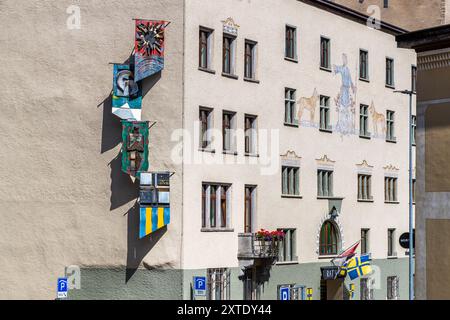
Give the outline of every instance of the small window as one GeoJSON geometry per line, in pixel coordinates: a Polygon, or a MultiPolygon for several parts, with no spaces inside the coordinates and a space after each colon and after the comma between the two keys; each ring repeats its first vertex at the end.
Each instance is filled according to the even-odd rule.
{"type": "Polygon", "coordinates": [[[236,127],[235,118],[235,113],[233,112],[224,111],[223,114],[222,121],[222,125],[223,147],[223,151],[228,152],[235,152],[235,131],[236,127]]]}
{"type": "Polygon", "coordinates": [[[387,110],[386,115],[386,141],[393,142],[397,141],[396,140],[395,133],[395,112],[393,111],[387,110]]]}
{"type": "Polygon", "coordinates": [[[387,279],[387,299],[390,300],[398,300],[399,298],[399,277],[397,276],[388,276],[387,279]]]}
{"type": "Polygon", "coordinates": [[[300,195],[299,186],[300,186],[299,175],[299,169],[298,167],[294,167],[282,166],[282,195],[291,195],[296,196],[300,195]]]}
{"type": "Polygon", "coordinates": [[[296,28],[291,26],[286,26],[285,35],[285,56],[286,58],[295,60],[297,59],[296,34],[296,28]]]}
{"type": "Polygon", "coordinates": [[[285,88],[285,124],[292,125],[298,125],[298,121],[296,118],[296,90],[294,89],[289,88],[285,88]]]}
{"type": "Polygon", "coordinates": [[[244,119],[245,125],[245,154],[249,155],[253,155],[257,154],[257,117],[252,115],[245,115],[245,121],[244,119]]]}
{"type": "Polygon", "coordinates": [[[359,75],[360,79],[364,80],[368,80],[369,78],[368,56],[368,51],[364,50],[360,50],[359,73],[359,75]]]}
{"type": "Polygon", "coordinates": [[[384,8],[388,8],[389,6],[389,0],[384,0],[383,2],[383,6],[384,8]]]}
{"type": "Polygon", "coordinates": [[[326,96],[320,96],[320,128],[321,130],[330,132],[331,131],[330,118],[330,112],[331,114],[329,102],[330,98],[326,96]]]}
{"type": "Polygon", "coordinates": [[[411,90],[414,92],[416,92],[417,74],[417,68],[416,66],[412,66],[411,69],[411,90]]]}
{"type": "Polygon", "coordinates": [[[297,261],[296,248],[296,229],[277,229],[284,231],[285,235],[284,239],[279,243],[279,251],[278,262],[284,262],[297,261]]]}
{"type": "Polygon", "coordinates": [[[360,281],[360,299],[363,300],[373,300],[373,289],[371,283],[372,279],[370,278],[361,278],[360,281]]]}
{"type": "Polygon", "coordinates": [[[230,202],[231,186],[228,184],[216,184],[202,183],[202,228],[211,229],[225,229],[230,228],[231,213],[230,202]]]}
{"type": "Polygon", "coordinates": [[[369,235],[370,229],[361,229],[361,254],[368,254],[369,252],[369,235]]]}
{"type": "Polygon", "coordinates": [[[416,201],[416,179],[412,179],[412,197],[413,205],[416,201]]]}
{"type": "Polygon", "coordinates": [[[328,69],[329,70],[331,68],[330,63],[330,42],[329,38],[321,37],[320,42],[320,67],[324,69],[328,69]]]}
{"type": "Polygon", "coordinates": [[[386,58],[386,86],[390,87],[394,87],[394,60],[390,58],[386,58]]]}
{"type": "Polygon", "coordinates": [[[339,247],[338,243],[339,239],[339,234],[335,224],[330,221],[325,221],[321,229],[320,233],[319,252],[320,255],[335,255],[338,253],[339,247]]]}
{"type": "Polygon", "coordinates": [[[416,137],[417,121],[417,117],[414,115],[412,115],[411,120],[411,130],[412,128],[411,139],[413,147],[415,144],[416,146],[416,137]]]}
{"type": "Polygon", "coordinates": [[[359,132],[360,137],[369,138],[370,138],[369,127],[369,107],[370,106],[361,104],[360,107],[360,134],[359,132]]]}
{"type": "Polygon", "coordinates": [[[235,43],[236,37],[226,34],[224,34],[223,37],[223,60],[222,58],[223,64],[223,73],[227,75],[234,75],[235,71],[235,43]]]}
{"type": "Polygon", "coordinates": [[[230,277],[231,279],[230,273],[230,269],[226,268],[214,268],[212,269],[207,269],[207,296],[208,300],[230,300],[230,277]]]}
{"type": "Polygon", "coordinates": [[[245,55],[244,64],[245,62],[244,71],[244,77],[247,79],[255,80],[256,78],[256,50],[257,46],[256,42],[248,40],[246,40],[245,43],[245,55]]]}
{"type": "Polygon", "coordinates": [[[245,188],[245,201],[244,224],[244,233],[250,233],[254,232],[253,228],[254,224],[254,221],[256,213],[256,186],[250,186],[246,185],[245,188]]]}
{"type": "Polygon", "coordinates": [[[318,170],[317,175],[317,182],[318,196],[321,197],[332,197],[333,195],[333,171],[327,170],[318,170]]]}
{"type": "Polygon", "coordinates": [[[371,177],[370,175],[362,174],[358,174],[358,200],[372,200],[373,198],[371,192],[371,177]]]}
{"type": "Polygon", "coordinates": [[[203,149],[207,149],[211,147],[211,130],[210,130],[212,126],[212,109],[208,108],[200,107],[199,113],[200,131],[200,148],[203,149]]]}
{"type": "Polygon", "coordinates": [[[388,249],[387,256],[389,257],[393,257],[397,255],[397,254],[395,251],[395,229],[391,228],[392,229],[388,229],[388,249]]]}
{"type": "Polygon", "coordinates": [[[201,27],[200,26],[199,37],[199,68],[204,69],[208,69],[208,70],[212,69],[212,38],[213,30],[201,27]]]}
{"type": "Polygon", "coordinates": [[[385,202],[397,202],[397,178],[393,177],[385,177],[385,202]]]}

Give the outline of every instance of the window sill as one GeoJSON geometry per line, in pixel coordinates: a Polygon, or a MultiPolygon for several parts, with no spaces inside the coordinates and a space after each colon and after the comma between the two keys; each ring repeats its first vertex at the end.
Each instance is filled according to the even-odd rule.
{"type": "Polygon", "coordinates": [[[329,72],[331,73],[332,71],[330,67],[326,67],[320,66],[320,70],[324,71],[329,72]]]}
{"type": "Polygon", "coordinates": [[[369,135],[359,135],[360,138],[370,140],[371,138],[371,136],[369,135]]]}
{"type": "Polygon", "coordinates": [[[283,194],[282,193],[281,198],[290,198],[297,199],[301,199],[304,197],[301,195],[295,195],[283,194]]]}
{"type": "Polygon", "coordinates": [[[221,75],[224,77],[236,80],[238,80],[238,76],[233,74],[229,74],[224,72],[223,71],[221,75]]]}
{"type": "Polygon", "coordinates": [[[215,149],[203,148],[199,148],[198,151],[203,152],[215,153],[215,149]]]}
{"type": "Polygon", "coordinates": [[[398,204],[401,202],[397,201],[385,201],[386,204],[398,204]]]}
{"type": "Polygon", "coordinates": [[[284,122],[284,126],[293,127],[299,128],[298,127],[300,126],[298,124],[292,123],[284,122]]]}
{"type": "Polygon", "coordinates": [[[221,152],[224,154],[232,155],[236,155],[234,156],[238,155],[237,151],[227,151],[225,150],[221,152]]]}
{"type": "Polygon", "coordinates": [[[398,259],[398,256],[397,255],[393,255],[391,256],[387,256],[387,259],[398,259]]]}
{"type": "Polygon", "coordinates": [[[244,77],[243,79],[244,81],[258,84],[260,83],[260,81],[256,79],[244,77]]]}
{"type": "Polygon", "coordinates": [[[372,199],[357,199],[357,202],[365,202],[372,203],[375,201],[372,199]]]}
{"type": "Polygon", "coordinates": [[[278,262],[277,260],[276,265],[294,265],[299,264],[299,261],[297,260],[295,261],[282,261],[278,262]]]}
{"type": "Polygon", "coordinates": [[[201,228],[201,232],[234,232],[234,228],[201,228]]]}
{"type": "Polygon", "coordinates": [[[342,200],[345,198],[343,197],[327,196],[317,196],[317,199],[322,200],[342,200]]]}
{"type": "Polygon", "coordinates": [[[284,58],[286,61],[295,62],[293,63],[298,63],[298,59],[297,58],[293,58],[285,56],[284,58]]]}
{"type": "Polygon", "coordinates": [[[198,67],[198,70],[212,74],[215,74],[216,72],[214,70],[206,68],[200,67],[198,67]]]}
{"type": "Polygon", "coordinates": [[[335,254],[337,255],[320,255],[319,254],[318,259],[332,259],[337,257],[339,255],[335,254]]]}
{"type": "Polygon", "coordinates": [[[333,133],[332,129],[319,128],[319,131],[327,133],[333,133]]]}
{"type": "Polygon", "coordinates": [[[370,83],[370,80],[367,78],[361,78],[360,76],[359,80],[363,82],[370,83]]]}
{"type": "Polygon", "coordinates": [[[395,90],[395,85],[393,85],[385,84],[385,87],[389,89],[395,90]]]}
{"type": "Polygon", "coordinates": [[[397,143],[397,141],[394,137],[394,139],[386,139],[386,142],[391,143],[397,143]]]}
{"type": "Polygon", "coordinates": [[[259,154],[249,153],[244,153],[244,156],[249,157],[259,157],[259,154]]]}

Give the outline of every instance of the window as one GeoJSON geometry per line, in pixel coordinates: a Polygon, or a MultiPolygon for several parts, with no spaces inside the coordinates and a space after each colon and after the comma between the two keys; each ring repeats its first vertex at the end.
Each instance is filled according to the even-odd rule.
{"type": "Polygon", "coordinates": [[[412,135],[411,137],[412,145],[416,145],[416,137],[417,121],[417,117],[414,115],[412,115],[411,119],[412,135]]]}
{"type": "Polygon", "coordinates": [[[279,243],[279,253],[278,262],[282,262],[297,261],[296,250],[296,229],[280,229],[278,230],[283,230],[285,232],[285,236],[283,240],[279,243]]]}
{"type": "Polygon", "coordinates": [[[393,177],[385,177],[385,202],[397,202],[397,178],[393,177]]]}
{"type": "Polygon", "coordinates": [[[223,70],[222,70],[225,75],[234,75],[235,67],[235,37],[230,35],[224,34],[223,37],[223,70]]]}
{"type": "Polygon", "coordinates": [[[360,134],[359,132],[360,137],[369,138],[370,138],[369,127],[369,106],[361,104],[360,107],[360,134]]]}
{"type": "Polygon", "coordinates": [[[208,70],[212,69],[212,59],[211,61],[212,55],[211,51],[212,49],[212,38],[213,30],[201,27],[200,26],[199,37],[199,68],[204,69],[208,69],[208,70]]]}
{"type": "Polygon", "coordinates": [[[214,184],[202,183],[202,228],[209,229],[223,229],[230,228],[231,222],[231,212],[230,208],[231,188],[230,184],[214,184]]]}
{"type": "Polygon", "coordinates": [[[251,233],[255,230],[253,230],[256,207],[256,186],[247,186],[246,184],[245,189],[245,203],[244,224],[244,232],[247,233],[251,233]]]}
{"type": "Polygon", "coordinates": [[[235,121],[235,113],[233,112],[224,111],[223,114],[222,121],[222,125],[223,147],[223,151],[226,152],[234,152],[235,150],[235,130],[236,126],[235,121]]]}
{"type": "Polygon", "coordinates": [[[230,270],[227,268],[214,268],[212,269],[207,269],[207,300],[230,300],[230,270]]]}
{"type": "Polygon", "coordinates": [[[360,299],[363,300],[373,300],[373,289],[371,283],[372,280],[369,278],[361,278],[360,281],[360,299]]]}
{"type": "Polygon", "coordinates": [[[321,197],[332,197],[333,195],[333,171],[327,170],[318,170],[317,181],[318,179],[318,196],[321,197]]]}
{"type": "Polygon", "coordinates": [[[285,33],[285,57],[291,59],[296,60],[297,58],[297,54],[296,49],[297,51],[296,44],[296,28],[291,26],[286,26],[285,33]]]}
{"type": "Polygon", "coordinates": [[[387,279],[387,299],[390,300],[395,300],[399,299],[399,277],[397,276],[388,276],[387,279]]]}
{"type": "Polygon", "coordinates": [[[339,238],[337,229],[334,223],[330,221],[325,221],[321,229],[320,233],[319,254],[322,255],[336,255],[339,249],[338,246],[338,242],[339,238]]]}
{"type": "Polygon", "coordinates": [[[390,87],[394,87],[394,60],[390,58],[386,58],[386,86],[390,87]]]}
{"type": "Polygon", "coordinates": [[[359,75],[360,79],[367,80],[369,79],[368,57],[368,51],[364,50],[360,50],[359,72],[359,75]]]}
{"type": "Polygon", "coordinates": [[[388,8],[389,6],[389,0],[384,0],[383,5],[384,8],[388,8]]]}
{"type": "Polygon", "coordinates": [[[211,134],[210,130],[212,126],[212,109],[208,108],[200,107],[199,115],[200,127],[200,147],[203,149],[207,149],[211,147],[211,134]]]}
{"type": "Polygon", "coordinates": [[[329,97],[325,96],[320,96],[320,130],[329,131],[331,131],[330,118],[330,114],[329,97]]]}
{"type": "Polygon", "coordinates": [[[244,70],[244,76],[246,79],[250,79],[255,80],[256,78],[256,49],[257,43],[253,41],[247,40],[245,42],[245,57],[244,61],[245,65],[244,70]]]}
{"type": "Polygon", "coordinates": [[[371,192],[371,175],[362,174],[358,174],[358,200],[372,200],[373,198],[371,192]]]}
{"type": "Polygon", "coordinates": [[[394,127],[395,119],[394,120],[395,113],[396,112],[387,110],[386,117],[386,140],[391,142],[395,142],[396,140],[394,127]]]}
{"type": "Polygon", "coordinates": [[[388,249],[387,256],[390,257],[396,256],[397,254],[395,251],[395,229],[391,228],[392,229],[388,229],[388,249]]]}
{"type": "Polygon", "coordinates": [[[320,42],[320,52],[321,50],[320,59],[320,67],[326,69],[330,69],[330,40],[324,37],[321,37],[320,42]]]}
{"type": "Polygon", "coordinates": [[[361,254],[365,254],[369,253],[369,235],[370,229],[361,229],[361,254]]]}
{"type": "Polygon", "coordinates": [[[282,195],[293,195],[298,196],[300,195],[299,188],[299,169],[298,167],[294,167],[282,166],[282,195]]]}
{"type": "Polygon", "coordinates": [[[412,66],[411,69],[411,90],[414,92],[416,92],[417,74],[417,68],[416,66],[412,66]]]}
{"type": "Polygon", "coordinates": [[[257,117],[255,116],[249,115],[245,115],[245,120],[244,118],[245,126],[245,154],[249,155],[253,155],[257,154],[257,117]]]}
{"type": "Polygon", "coordinates": [[[297,121],[295,113],[296,109],[296,91],[295,89],[285,88],[285,124],[293,125],[297,125],[298,123],[298,119],[297,121]]]}
{"type": "Polygon", "coordinates": [[[416,201],[416,179],[412,179],[412,200],[414,204],[416,201]]]}

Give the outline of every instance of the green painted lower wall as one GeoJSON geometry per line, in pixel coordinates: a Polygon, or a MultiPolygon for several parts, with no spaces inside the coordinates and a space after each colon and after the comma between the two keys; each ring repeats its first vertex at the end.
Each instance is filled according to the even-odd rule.
{"type": "MultiPolygon", "coordinates": [[[[138,269],[131,275],[124,269],[113,269],[81,268],[81,289],[69,291],[69,299],[183,299],[187,300],[192,299],[192,284],[193,276],[206,276],[207,269],[185,270],[158,270],[138,269]]],[[[270,278],[261,286],[261,299],[268,300],[277,299],[277,290],[279,284],[292,284],[303,285],[309,288],[313,288],[313,300],[320,300],[320,267],[331,266],[329,262],[319,263],[273,265],[270,270],[270,278]]],[[[375,300],[385,300],[387,296],[387,276],[399,276],[399,299],[408,299],[408,258],[400,259],[391,259],[373,260],[372,265],[376,270],[375,277],[375,285],[373,293],[375,300]]],[[[239,268],[231,268],[230,290],[230,297],[234,300],[243,300],[243,283],[239,278],[239,268]]],[[[360,299],[360,280],[352,281],[355,285],[354,301],[360,299]]],[[[348,287],[351,282],[347,276],[345,283],[348,287]]],[[[205,297],[198,297],[199,301],[205,297]]]]}

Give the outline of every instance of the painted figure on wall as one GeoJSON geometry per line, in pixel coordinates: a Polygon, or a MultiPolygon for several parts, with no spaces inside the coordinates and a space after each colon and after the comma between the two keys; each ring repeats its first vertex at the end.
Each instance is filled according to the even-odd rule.
{"type": "Polygon", "coordinates": [[[372,116],[374,135],[375,137],[379,137],[384,138],[386,135],[386,124],[385,117],[383,114],[376,112],[376,111],[373,100],[369,108],[370,115],[372,116]],[[381,129],[381,133],[380,131],[379,129],[381,129]]]}
{"type": "Polygon", "coordinates": [[[341,85],[340,92],[335,100],[337,108],[338,114],[338,120],[336,126],[336,131],[344,135],[350,134],[354,133],[355,129],[355,104],[356,100],[354,96],[356,93],[356,87],[353,83],[348,65],[347,55],[343,53],[342,58],[342,65],[340,66],[333,65],[334,74],[341,74],[341,85]]]}
{"type": "Polygon", "coordinates": [[[317,103],[319,99],[319,96],[316,88],[315,88],[312,96],[310,97],[302,97],[297,101],[298,107],[298,118],[299,122],[302,120],[302,116],[305,109],[309,111],[310,115],[310,122],[314,124],[315,112],[317,103]]]}

